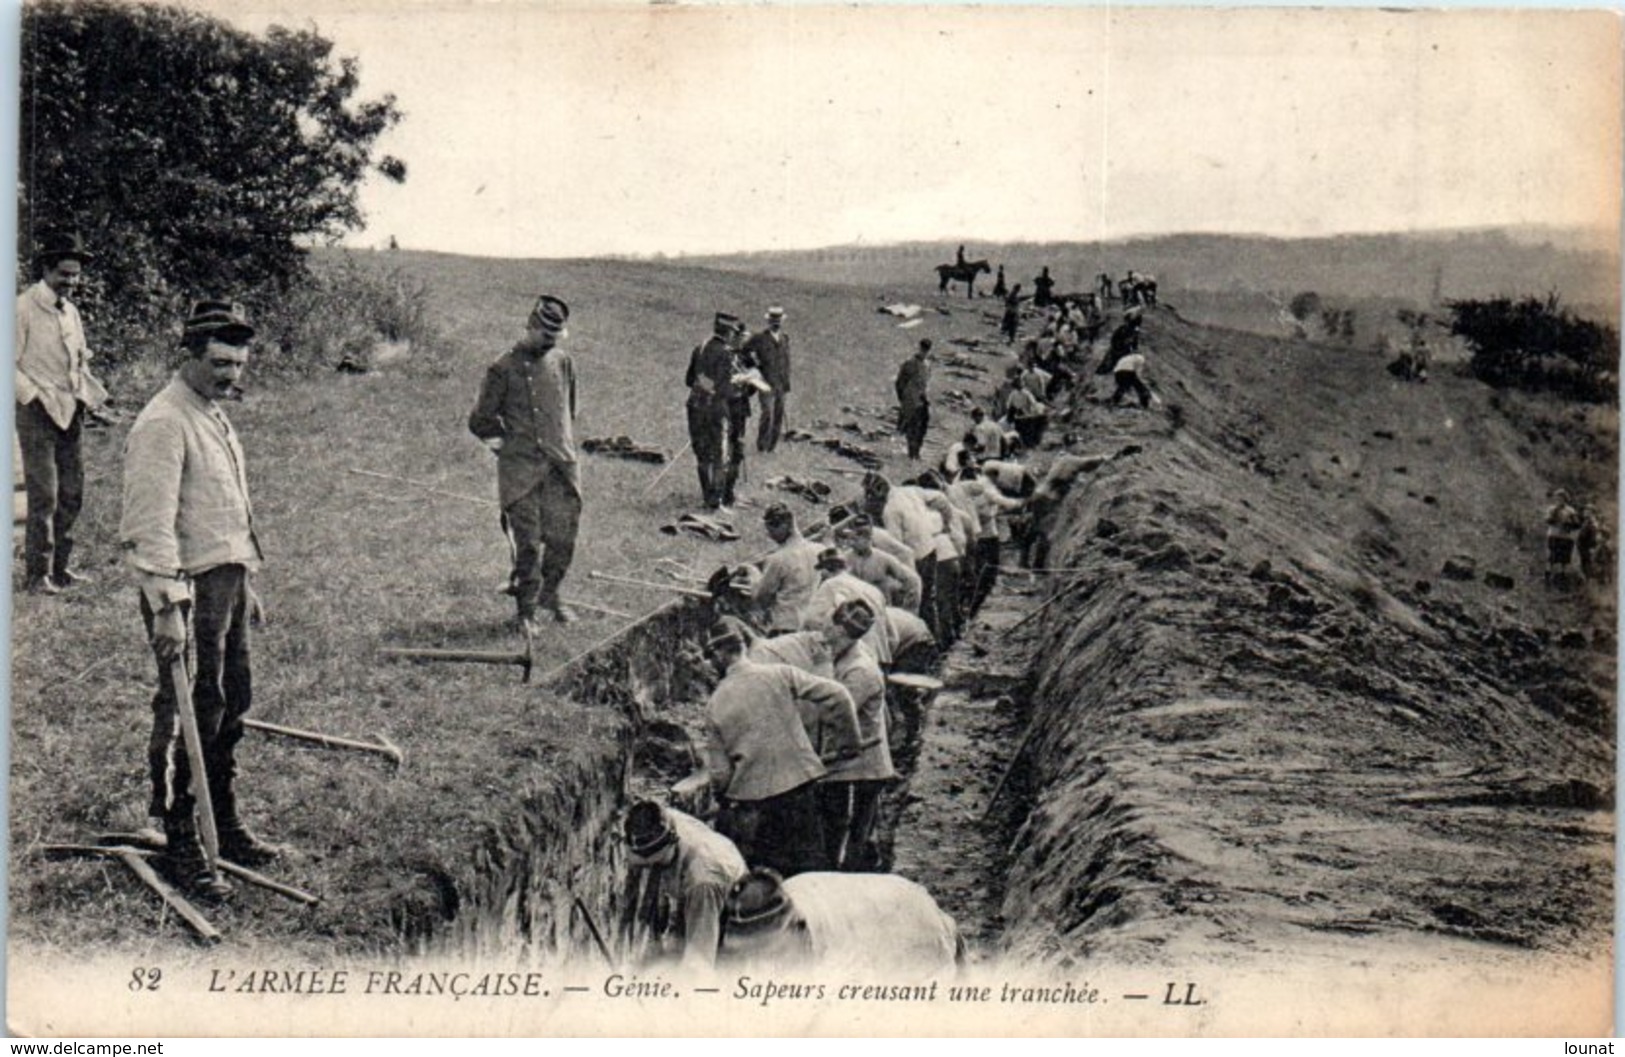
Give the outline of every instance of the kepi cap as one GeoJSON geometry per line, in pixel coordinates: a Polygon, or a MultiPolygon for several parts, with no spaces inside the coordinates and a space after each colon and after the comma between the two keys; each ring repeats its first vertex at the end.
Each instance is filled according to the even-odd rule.
{"type": "Polygon", "coordinates": [[[652,857],[676,842],[676,832],[665,812],[659,804],[651,800],[642,800],[633,804],[629,810],[624,823],[624,834],[630,849],[634,855],[645,858],[652,857]]]}
{"type": "Polygon", "coordinates": [[[569,315],[569,306],[560,298],[550,295],[540,295],[526,322],[531,327],[551,336],[557,336],[564,328],[569,315]]]}
{"type": "Polygon", "coordinates": [[[231,345],[243,345],[252,339],[256,332],[248,321],[246,310],[241,303],[221,300],[198,300],[193,303],[184,327],[184,338],[202,336],[231,345]]]}

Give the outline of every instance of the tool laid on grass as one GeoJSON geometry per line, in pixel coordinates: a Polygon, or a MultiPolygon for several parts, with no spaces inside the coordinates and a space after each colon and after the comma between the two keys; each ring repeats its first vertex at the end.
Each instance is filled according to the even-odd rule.
{"type": "Polygon", "coordinates": [[[689,441],[677,452],[663,470],[651,480],[639,494],[639,498],[646,497],[675,466],[685,453],[690,450],[692,441],[689,441]]]}
{"type": "Polygon", "coordinates": [[[522,682],[530,682],[534,663],[534,644],[528,629],[525,634],[525,649],[521,652],[429,648],[383,647],[379,650],[380,655],[388,659],[438,662],[507,665],[516,665],[522,668],[522,682]]]}
{"type": "Polygon", "coordinates": [[[477,504],[495,506],[501,505],[497,500],[486,497],[474,496],[445,490],[437,487],[433,483],[375,471],[351,467],[350,472],[356,474],[415,486],[433,494],[477,504]]]}
{"type": "MultiPolygon", "coordinates": [[[[109,833],[98,835],[96,844],[55,843],[41,846],[41,854],[52,859],[95,856],[119,858],[130,855],[143,859],[161,855],[164,847],[161,842],[155,843],[141,833],[109,833]]],[[[215,866],[223,872],[306,906],[314,906],[321,902],[320,897],[290,885],[285,884],[256,871],[224,859],[218,859],[215,866]]]]}
{"type": "Polygon", "coordinates": [[[640,587],[685,595],[691,597],[710,599],[712,595],[708,591],[674,584],[667,584],[614,575],[594,570],[589,572],[589,578],[596,580],[628,586],[640,587]]]}
{"type": "Polygon", "coordinates": [[[380,733],[373,734],[375,741],[365,741],[295,728],[245,717],[243,721],[245,727],[259,730],[263,732],[321,745],[325,747],[347,749],[372,753],[387,757],[397,770],[404,762],[404,755],[401,749],[386,736],[380,733]]]}

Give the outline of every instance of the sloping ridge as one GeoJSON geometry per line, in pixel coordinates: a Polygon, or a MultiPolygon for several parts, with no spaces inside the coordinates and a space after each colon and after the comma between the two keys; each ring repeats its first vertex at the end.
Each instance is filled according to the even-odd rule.
{"type": "Polygon", "coordinates": [[[1062,592],[1038,630],[1025,787],[1004,900],[1004,946],[1016,955],[1158,963],[1349,956],[1391,941],[1426,959],[1474,942],[1567,953],[1605,948],[1612,918],[1613,636],[1582,625],[1613,622],[1578,598],[1548,599],[1527,559],[1512,590],[1435,579],[1437,555],[1460,545],[1437,525],[1500,508],[1473,552],[1492,568],[1519,553],[1504,521],[1536,515],[1535,475],[1512,473],[1477,384],[1460,377],[1396,391],[1369,356],[1197,327],[1155,311],[1144,340],[1167,415],[1080,404],[1074,420],[1086,451],[1129,451],[1074,487],[1053,544],[1051,590],[1062,592]],[[1411,428],[1399,476],[1375,432],[1394,434],[1392,419],[1411,428]],[[1438,481],[1425,503],[1393,482],[1438,481]]]}

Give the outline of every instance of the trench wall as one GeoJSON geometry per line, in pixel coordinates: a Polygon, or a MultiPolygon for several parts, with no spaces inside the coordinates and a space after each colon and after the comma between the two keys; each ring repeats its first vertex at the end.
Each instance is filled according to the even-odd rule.
{"type": "Polygon", "coordinates": [[[614,823],[624,801],[637,742],[656,705],[680,691],[677,643],[695,640],[711,619],[709,605],[702,600],[678,599],[527,692],[560,699],[586,709],[620,716],[609,738],[599,738],[515,794],[516,809],[482,833],[464,872],[454,880],[455,893],[443,901],[448,911],[442,920],[431,923],[413,943],[416,953],[554,966],[572,959],[599,958],[582,907],[611,946],[620,896],[617,879],[624,874],[624,847],[614,823]]]}

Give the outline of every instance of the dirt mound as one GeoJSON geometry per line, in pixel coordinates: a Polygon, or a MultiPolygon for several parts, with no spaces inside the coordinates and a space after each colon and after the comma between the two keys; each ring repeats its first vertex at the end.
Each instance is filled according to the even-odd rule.
{"type": "Polygon", "coordinates": [[[1546,951],[1598,950],[1607,941],[1612,916],[1613,668],[1611,612],[1581,591],[1549,596],[1533,573],[1536,515],[1549,470],[1513,453],[1475,383],[1451,378],[1396,394],[1377,365],[1338,359],[1334,351],[1187,326],[1162,314],[1146,327],[1154,381],[1176,417],[1079,403],[1072,420],[1090,452],[1140,444],[1135,456],[1109,461],[1074,489],[1054,538],[1047,595],[1060,594],[1043,617],[996,647],[1003,659],[1028,658],[1033,686],[1003,885],[1001,947],[1022,957],[1102,957],[1118,962],[1351,956],[1371,938],[1400,939],[1427,958],[1464,939],[1546,951]],[[1433,579],[1447,560],[1459,558],[1497,578],[1433,579]]]}

